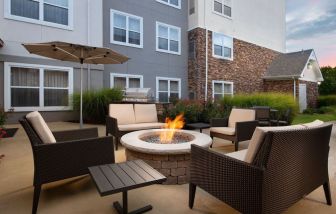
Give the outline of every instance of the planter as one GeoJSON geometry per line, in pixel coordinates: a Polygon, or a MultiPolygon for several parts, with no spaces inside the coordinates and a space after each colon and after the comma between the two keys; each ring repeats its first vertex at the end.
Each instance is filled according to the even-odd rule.
{"type": "Polygon", "coordinates": [[[16,133],[18,129],[19,128],[3,128],[2,130],[6,132],[7,133],[3,136],[1,137],[4,138],[9,138],[13,137],[16,133]]]}

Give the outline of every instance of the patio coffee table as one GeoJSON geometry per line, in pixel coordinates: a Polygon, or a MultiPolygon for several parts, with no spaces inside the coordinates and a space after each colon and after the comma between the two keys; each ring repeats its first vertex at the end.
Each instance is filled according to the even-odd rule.
{"type": "MultiPolygon", "coordinates": [[[[124,214],[128,213],[128,206],[127,191],[134,189],[164,182],[167,178],[147,164],[141,160],[134,160],[121,163],[110,164],[91,167],[89,167],[89,172],[94,181],[99,193],[103,197],[112,194],[122,192],[122,202],[123,206],[118,202],[114,202],[113,205],[119,214],[124,214]]],[[[143,213],[148,211],[152,209],[152,205],[148,205],[144,207],[136,210],[129,213],[136,214],[143,213]]]]}
{"type": "Polygon", "coordinates": [[[202,130],[208,128],[210,128],[210,124],[204,123],[188,123],[190,124],[186,124],[187,129],[188,128],[195,129],[199,129],[201,134],[202,132],[202,130]]]}

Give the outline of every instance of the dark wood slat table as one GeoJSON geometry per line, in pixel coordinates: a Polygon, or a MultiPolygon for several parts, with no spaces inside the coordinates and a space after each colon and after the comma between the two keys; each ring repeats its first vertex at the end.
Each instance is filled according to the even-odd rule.
{"type": "MultiPolygon", "coordinates": [[[[112,194],[121,192],[123,193],[122,202],[123,206],[118,202],[114,202],[113,205],[119,214],[124,214],[128,213],[128,202],[127,191],[138,188],[154,184],[158,184],[164,182],[167,178],[147,164],[141,160],[134,160],[121,163],[110,164],[91,167],[89,167],[89,171],[92,178],[101,196],[106,196],[112,194]]],[[[136,214],[143,213],[148,211],[152,209],[152,205],[148,205],[144,207],[136,210],[129,213],[136,214]]]]}

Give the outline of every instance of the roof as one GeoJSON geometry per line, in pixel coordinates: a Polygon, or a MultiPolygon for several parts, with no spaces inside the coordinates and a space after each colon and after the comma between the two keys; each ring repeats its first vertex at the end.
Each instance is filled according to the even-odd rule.
{"type": "Polygon", "coordinates": [[[302,51],[283,54],[281,54],[275,58],[266,72],[265,77],[263,78],[268,79],[279,78],[300,77],[309,60],[311,55],[312,55],[313,51],[312,49],[308,50],[304,50],[302,51]]]}

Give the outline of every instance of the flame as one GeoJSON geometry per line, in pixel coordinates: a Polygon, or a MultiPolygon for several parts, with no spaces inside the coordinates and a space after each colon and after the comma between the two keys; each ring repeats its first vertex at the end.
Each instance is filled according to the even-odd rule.
{"type": "Polygon", "coordinates": [[[161,132],[160,137],[161,142],[164,143],[170,143],[172,140],[175,134],[176,130],[181,129],[182,129],[185,123],[184,120],[184,113],[180,114],[173,120],[167,117],[165,120],[165,122],[164,129],[168,129],[165,131],[161,132]]]}

